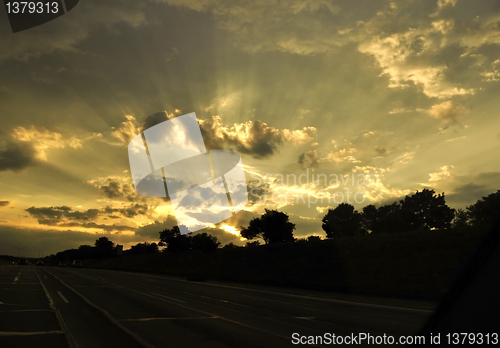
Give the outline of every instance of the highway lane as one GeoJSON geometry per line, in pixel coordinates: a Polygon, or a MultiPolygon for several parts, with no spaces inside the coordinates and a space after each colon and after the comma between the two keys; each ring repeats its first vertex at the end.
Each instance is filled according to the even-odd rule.
{"type": "Polygon", "coordinates": [[[0,268],[0,347],[37,347],[42,342],[48,346],[66,348],[68,344],[64,333],[58,321],[57,312],[49,300],[33,268],[29,266],[13,266],[0,268]]]}
{"type": "MultiPolygon", "coordinates": [[[[102,270],[47,267],[13,266],[0,271],[0,280],[24,290],[24,295],[16,298],[19,305],[34,302],[31,307],[46,310],[43,322],[46,331],[57,331],[49,335],[60,338],[65,332],[70,346],[87,347],[245,347],[272,347],[291,346],[292,334],[309,335],[321,335],[327,332],[342,335],[361,332],[376,335],[388,334],[396,336],[416,334],[432,312],[426,305],[421,308],[406,308],[404,301],[377,301],[365,299],[357,302],[337,298],[334,294],[287,290],[283,289],[278,292],[262,287],[248,288],[235,285],[205,282],[190,282],[180,279],[151,275],[102,270]],[[15,276],[19,284],[13,285],[15,276]],[[51,308],[49,297],[54,300],[51,308]],[[44,288],[48,291],[44,300],[44,288]],[[60,320],[54,320],[59,312],[60,320]]],[[[6,311],[1,314],[1,324],[15,313],[6,311]]],[[[23,330],[38,332],[42,329],[34,324],[23,330]]],[[[0,347],[7,337],[18,339],[23,336],[0,336],[0,347]]],[[[27,312],[26,319],[41,324],[31,316],[36,312],[27,312]]],[[[1,291],[0,301],[4,302],[8,300],[1,291]]],[[[18,331],[14,327],[5,331],[18,331]]]]}

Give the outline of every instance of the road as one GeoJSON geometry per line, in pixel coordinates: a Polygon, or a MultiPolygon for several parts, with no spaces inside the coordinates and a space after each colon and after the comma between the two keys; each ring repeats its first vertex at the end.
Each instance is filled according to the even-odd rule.
{"type": "Polygon", "coordinates": [[[236,285],[206,282],[194,282],[178,278],[104,270],[25,266],[12,265],[0,268],[0,347],[92,347],[277,347],[292,346],[292,333],[304,336],[332,333],[343,335],[362,333],[377,335],[415,335],[432,312],[429,305],[416,306],[413,302],[410,309],[404,302],[368,299],[346,299],[332,294],[260,287],[244,287],[236,285]]]}

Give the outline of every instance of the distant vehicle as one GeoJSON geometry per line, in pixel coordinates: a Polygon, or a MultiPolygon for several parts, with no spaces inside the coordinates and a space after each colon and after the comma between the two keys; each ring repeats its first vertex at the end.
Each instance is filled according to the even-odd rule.
{"type": "Polygon", "coordinates": [[[66,267],[67,266],[66,262],[61,262],[63,261],[59,262],[59,267],[66,267]]]}
{"type": "Polygon", "coordinates": [[[29,263],[28,259],[22,258],[24,259],[19,259],[18,264],[19,265],[29,265],[29,263]]]}
{"type": "Polygon", "coordinates": [[[82,261],[80,260],[74,260],[71,266],[71,267],[76,268],[82,268],[82,261]]]}
{"type": "Polygon", "coordinates": [[[36,266],[43,266],[44,264],[45,263],[41,260],[37,260],[36,262],[36,266]]]}

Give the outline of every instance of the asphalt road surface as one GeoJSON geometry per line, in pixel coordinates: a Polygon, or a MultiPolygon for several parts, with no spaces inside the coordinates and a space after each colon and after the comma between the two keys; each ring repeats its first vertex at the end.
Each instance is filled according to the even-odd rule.
{"type": "Polygon", "coordinates": [[[415,335],[432,313],[432,305],[398,301],[343,297],[339,295],[283,289],[279,290],[262,287],[249,288],[230,284],[188,281],[184,279],[104,270],[25,266],[12,265],[0,268],[0,347],[77,347],[81,348],[118,347],[292,347],[292,334],[296,333],[302,336],[330,334],[345,335],[360,333],[375,335],[415,335]]]}

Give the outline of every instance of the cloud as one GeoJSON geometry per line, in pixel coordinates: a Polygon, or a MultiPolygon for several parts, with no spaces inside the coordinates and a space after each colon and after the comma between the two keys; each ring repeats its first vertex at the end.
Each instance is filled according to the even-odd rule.
{"type": "Polygon", "coordinates": [[[70,147],[75,149],[82,148],[82,139],[75,137],[64,138],[60,133],[50,131],[44,128],[37,129],[36,127],[32,126],[29,128],[19,127],[14,128],[12,136],[15,140],[28,143],[36,150],[36,158],[45,162],[47,159],[46,151],[49,149],[70,147]]]}
{"type": "Polygon", "coordinates": [[[469,205],[474,203],[480,198],[498,190],[498,182],[500,182],[500,172],[487,172],[471,175],[461,175],[456,173],[457,169],[452,165],[441,166],[438,171],[429,174],[429,179],[427,183],[421,183],[422,186],[434,188],[436,191],[445,192],[447,202],[455,208],[464,208],[469,205]]]}
{"type": "Polygon", "coordinates": [[[381,34],[370,40],[360,44],[359,48],[360,52],[371,55],[375,58],[382,69],[383,73],[389,76],[390,79],[389,88],[407,88],[411,86],[421,87],[423,93],[429,97],[447,98],[456,95],[474,94],[474,89],[459,88],[449,81],[446,74],[447,66],[443,64],[438,64],[420,57],[425,57],[431,54],[437,56],[441,54],[440,50],[435,48],[436,43],[428,41],[433,37],[433,31],[439,31],[438,29],[410,29],[406,32],[390,34],[385,35],[381,34]],[[416,47],[422,47],[422,54],[416,47]],[[434,50],[431,52],[425,52],[425,50],[434,50]]]}
{"type": "Polygon", "coordinates": [[[385,147],[375,146],[375,152],[380,156],[385,156],[383,155],[387,154],[387,149],[385,147]]]}
{"type": "Polygon", "coordinates": [[[112,224],[110,225],[104,224],[100,224],[96,222],[100,217],[105,217],[116,218],[118,214],[126,218],[131,218],[140,215],[145,215],[149,207],[144,204],[132,204],[128,206],[117,208],[109,206],[99,209],[93,208],[83,211],[75,210],[68,206],[50,207],[32,207],[25,209],[33,218],[37,219],[38,223],[43,225],[65,227],[71,227],[94,228],[109,231],[115,231],[133,230],[134,228],[129,226],[112,224]]]}
{"type": "Polygon", "coordinates": [[[398,156],[394,161],[393,166],[401,164],[406,164],[412,161],[414,157],[415,153],[416,152],[406,152],[398,156]]]}
{"type": "Polygon", "coordinates": [[[332,162],[339,163],[345,162],[354,163],[359,163],[360,161],[353,156],[357,151],[354,147],[351,146],[337,151],[332,151],[327,154],[326,159],[332,162]]]}
{"type": "Polygon", "coordinates": [[[25,143],[17,141],[8,141],[0,144],[0,171],[5,171],[10,170],[16,172],[31,166],[35,165],[37,162],[37,152],[35,148],[29,143],[25,143]]]}
{"type": "Polygon", "coordinates": [[[303,144],[312,140],[316,133],[315,127],[305,127],[301,130],[297,130],[291,131],[287,129],[281,130],[272,127],[261,121],[249,121],[245,123],[237,123],[232,126],[223,125],[221,118],[217,116],[213,116],[211,120],[200,120],[199,122],[205,143],[207,149],[230,149],[236,151],[241,154],[246,154],[256,158],[266,158],[272,156],[282,144],[289,142],[296,142],[303,144]]]}
{"type": "Polygon", "coordinates": [[[288,142],[296,144],[301,144],[299,145],[305,144],[313,140],[316,134],[316,128],[312,127],[303,127],[303,129],[301,130],[297,130],[291,131],[285,128],[282,132],[284,139],[288,142]]]}
{"type": "Polygon", "coordinates": [[[457,0],[438,0],[438,1],[437,5],[439,9],[441,9],[448,6],[453,7],[456,5],[457,0]]]}
{"type": "Polygon", "coordinates": [[[148,209],[148,205],[146,204],[136,204],[138,203],[123,208],[114,208],[110,206],[105,207],[103,210],[104,213],[109,214],[113,214],[117,213],[122,215],[125,217],[130,218],[134,217],[138,215],[145,215],[148,209]]]}
{"type": "Polygon", "coordinates": [[[258,0],[250,2],[245,0],[224,1],[220,0],[162,0],[170,5],[187,7],[196,11],[213,13],[219,26],[233,35],[233,43],[242,50],[250,52],[263,51],[281,51],[304,55],[330,51],[334,47],[344,44],[349,39],[339,33],[332,16],[339,12],[339,7],[329,1],[319,0],[275,1],[271,3],[266,0],[258,0]],[[320,35],[319,28],[327,31],[329,35],[320,35]],[[323,21],[319,22],[318,19],[323,17],[323,21]]]}
{"type": "Polygon", "coordinates": [[[493,188],[489,185],[485,184],[477,184],[470,182],[465,184],[461,185],[455,187],[452,192],[446,195],[446,200],[453,204],[460,204],[464,206],[472,204],[482,197],[486,196],[494,192],[493,188]]]}
{"type": "Polygon", "coordinates": [[[388,113],[390,114],[394,114],[407,113],[415,111],[409,108],[396,108],[392,110],[388,113]]]}
{"type": "Polygon", "coordinates": [[[130,202],[139,201],[144,201],[145,197],[138,195],[135,190],[133,185],[126,182],[120,182],[119,180],[111,178],[107,178],[106,182],[101,184],[94,180],[90,182],[100,189],[105,196],[111,199],[115,199],[120,200],[124,199],[130,202]]]}
{"type": "Polygon", "coordinates": [[[154,126],[171,118],[174,118],[175,116],[173,113],[169,115],[166,111],[162,111],[145,117],[142,122],[141,129],[142,131],[154,126]]]}
{"type": "Polygon", "coordinates": [[[321,162],[321,161],[316,150],[312,150],[305,153],[301,153],[298,157],[298,163],[302,169],[311,168],[316,168],[321,162]]]}
{"type": "Polygon", "coordinates": [[[429,179],[430,182],[433,182],[448,179],[452,177],[451,170],[455,167],[452,165],[446,166],[446,165],[441,167],[439,172],[429,173],[430,178],[429,179]]]}
{"type": "Polygon", "coordinates": [[[32,206],[32,207],[25,209],[31,216],[37,219],[40,224],[49,225],[56,225],[67,220],[72,221],[82,221],[84,222],[96,220],[99,214],[99,209],[89,209],[86,211],[81,212],[79,211],[75,211],[71,208],[67,206],[53,207],[36,207],[32,206]]]}
{"type": "Polygon", "coordinates": [[[155,221],[154,223],[145,225],[140,227],[135,230],[135,235],[152,239],[156,239],[159,240],[159,232],[165,229],[170,229],[175,226],[177,226],[177,221],[174,216],[168,215],[164,221],[155,221]]]}
{"type": "Polygon", "coordinates": [[[486,70],[482,73],[481,74],[483,77],[482,81],[489,82],[498,82],[500,79],[500,73],[498,69],[498,67],[500,64],[500,59],[496,59],[491,65],[491,68],[486,70]]]}
{"type": "Polygon", "coordinates": [[[453,104],[451,101],[445,101],[445,102],[438,104],[432,106],[427,112],[433,117],[440,120],[450,123],[458,123],[458,117],[468,112],[468,110],[462,106],[453,104]]]}
{"type": "Polygon", "coordinates": [[[112,140],[107,140],[103,138],[104,141],[112,145],[123,146],[128,146],[129,142],[140,132],[135,117],[130,115],[126,115],[125,117],[127,120],[121,123],[121,125],[117,127],[112,127],[112,131],[111,134],[114,139],[112,140]]]}
{"type": "MultiPolygon", "coordinates": [[[[494,81],[497,77],[495,71],[484,71],[483,67],[467,63],[473,55],[500,43],[499,16],[497,5],[493,0],[475,4],[473,12],[470,5],[462,3],[459,7],[456,0],[441,0],[422,3],[410,1],[387,2],[369,1],[362,2],[363,11],[359,11],[359,3],[355,6],[348,3],[306,0],[275,2],[270,5],[268,1],[260,0],[251,2],[244,0],[225,1],[219,0],[162,0],[170,5],[186,7],[196,11],[212,13],[219,27],[228,32],[235,46],[247,52],[277,51],[300,55],[316,55],[339,51],[341,46],[356,45],[359,52],[373,57],[375,64],[381,68],[382,75],[389,76],[389,88],[415,88],[428,97],[441,99],[459,95],[470,95],[479,90],[482,77],[487,81],[494,81]]],[[[485,61],[495,59],[493,55],[489,55],[485,61]]]]}
{"type": "Polygon", "coordinates": [[[124,121],[117,127],[113,127],[109,137],[109,135],[102,138],[103,141],[111,145],[118,146],[128,146],[128,145],[132,139],[143,131],[151,127],[176,116],[174,113],[168,114],[165,110],[145,117],[142,122],[138,122],[134,116],[130,115],[125,115],[126,121],[124,121]]]}
{"type": "Polygon", "coordinates": [[[0,208],[8,206],[11,202],[9,201],[0,201],[0,208]]]}
{"type": "Polygon", "coordinates": [[[112,225],[100,224],[93,222],[80,223],[74,222],[70,222],[68,223],[63,223],[58,225],[58,226],[63,227],[75,227],[91,229],[99,229],[107,232],[120,231],[130,231],[134,229],[130,226],[113,224],[112,225]]]}

